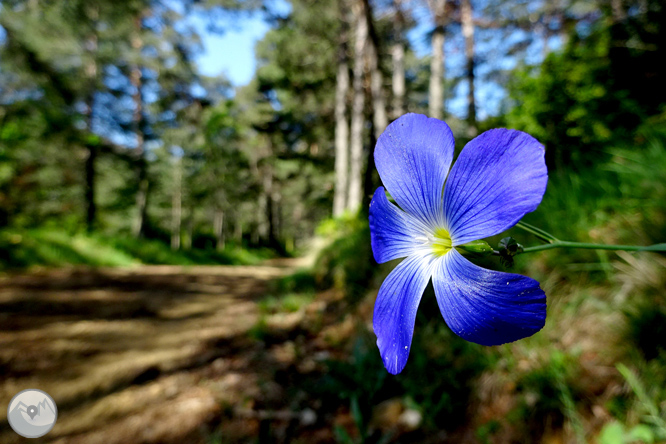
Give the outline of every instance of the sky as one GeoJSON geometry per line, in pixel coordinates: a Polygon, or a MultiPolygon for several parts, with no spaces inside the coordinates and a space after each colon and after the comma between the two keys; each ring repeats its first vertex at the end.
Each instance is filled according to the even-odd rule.
{"type": "MultiPolygon", "coordinates": [[[[201,16],[190,17],[190,22],[198,29],[205,50],[197,57],[197,63],[202,73],[208,76],[217,76],[222,75],[235,86],[247,85],[256,71],[256,62],[254,56],[254,46],[270,28],[261,13],[242,14],[221,19],[216,16],[216,25],[225,30],[222,34],[207,31],[207,21],[201,16]]],[[[476,96],[478,117],[482,119],[499,112],[500,105],[505,94],[504,90],[494,83],[484,82],[483,78],[488,68],[480,64],[477,68],[476,96]]],[[[427,35],[431,25],[425,15],[420,15],[417,26],[409,32],[408,37],[413,48],[418,56],[426,56],[430,51],[427,35]]],[[[465,117],[467,110],[467,103],[466,99],[467,85],[462,81],[454,91],[450,91],[447,103],[447,111],[460,117],[465,117]]],[[[463,55],[457,45],[449,46],[453,51],[447,49],[447,74],[452,75],[461,75],[460,69],[464,64],[463,55]]],[[[290,5],[283,0],[277,0],[273,4],[276,11],[286,15],[290,9],[290,5]]],[[[483,43],[479,42],[479,50],[483,49],[483,43]]]]}
{"type": "MultiPolygon", "coordinates": [[[[223,33],[211,32],[207,30],[207,20],[202,16],[190,16],[190,21],[197,29],[201,35],[204,51],[196,60],[202,74],[209,76],[223,75],[235,86],[246,85],[252,78],[256,69],[256,62],[254,56],[254,46],[266,33],[270,28],[263,14],[259,12],[253,12],[215,17],[215,25],[225,31],[223,33]]],[[[269,3],[272,13],[287,16],[291,10],[291,5],[285,0],[274,0],[269,3]]]]}
{"type": "Polygon", "coordinates": [[[229,23],[223,23],[226,29],[222,35],[205,31],[206,25],[205,20],[199,17],[191,19],[194,25],[201,30],[204,52],[198,56],[197,63],[202,74],[210,76],[224,75],[235,86],[245,85],[251,80],[256,68],[256,64],[254,56],[254,46],[265,34],[271,28],[260,15],[255,13],[249,16],[240,17],[229,23]]]}

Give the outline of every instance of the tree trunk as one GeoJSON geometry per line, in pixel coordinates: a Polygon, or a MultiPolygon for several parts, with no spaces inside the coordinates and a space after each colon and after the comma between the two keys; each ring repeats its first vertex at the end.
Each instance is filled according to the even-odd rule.
{"type": "Polygon", "coordinates": [[[86,213],[86,228],[88,232],[92,232],[95,229],[97,208],[95,198],[95,183],[96,175],[95,162],[97,157],[98,151],[96,146],[92,144],[87,144],[87,155],[85,165],[85,191],[86,213]]]}
{"type": "MultiPolygon", "coordinates": [[[[137,64],[132,67],[130,78],[131,83],[134,88],[133,100],[135,105],[133,117],[133,125],[137,143],[136,148],[136,153],[137,161],[136,165],[138,188],[135,201],[136,210],[135,219],[133,223],[132,232],[135,238],[141,237],[144,233],[147,204],[148,183],[147,176],[147,164],[144,151],[143,116],[142,77],[141,67],[137,64]]],[[[138,58],[143,45],[140,33],[142,28],[142,17],[141,15],[135,19],[135,32],[131,41],[132,48],[135,50],[138,58]]]]}
{"type": "Polygon", "coordinates": [[[224,224],[224,212],[220,209],[216,207],[214,214],[214,230],[216,241],[216,249],[219,253],[219,251],[223,251],[225,247],[224,224]]]}
{"type": "Polygon", "coordinates": [[[430,80],[429,85],[429,116],[435,118],[442,119],[443,115],[443,108],[444,96],[443,89],[444,67],[444,50],[445,36],[444,32],[446,0],[431,0],[430,4],[432,13],[434,18],[435,26],[431,39],[432,52],[430,80]]]}
{"type": "MultiPolygon", "coordinates": [[[[85,74],[87,78],[89,90],[86,96],[85,103],[86,124],[88,133],[93,135],[94,104],[95,92],[97,88],[97,84],[98,72],[96,60],[96,54],[98,46],[98,35],[93,31],[88,38],[86,44],[86,50],[88,58],[85,63],[85,74]]],[[[95,164],[98,152],[97,146],[93,142],[86,145],[87,154],[85,165],[85,184],[84,197],[86,205],[86,228],[88,232],[92,232],[95,227],[97,210],[95,196],[95,191],[96,169],[95,164]]],[[[96,24],[99,18],[99,12],[96,6],[91,6],[87,11],[88,17],[92,25],[91,29],[96,29],[96,24]]]]}
{"type": "Polygon", "coordinates": [[[468,131],[469,137],[475,137],[478,132],[476,114],[475,91],[474,86],[475,76],[474,71],[475,63],[474,59],[475,55],[474,28],[471,0],[461,0],[461,18],[462,30],[465,41],[466,74],[468,85],[468,111],[467,115],[468,131]]]}
{"type": "Polygon", "coordinates": [[[394,10],[394,19],[393,24],[394,38],[394,42],[391,48],[392,64],[393,69],[392,80],[393,103],[392,104],[392,120],[396,119],[405,113],[404,107],[405,85],[405,70],[404,55],[405,51],[404,34],[404,16],[401,7],[402,0],[393,0],[394,10]]]}
{"type": "Polygon", "coordinates": [[[182,202],[182,162],[180,158],[176,158],[174,164],[174,191],[172,197],[172,210],[171,233],[171,246],[172,250],[176,250],[180,249],[181,237],[182,202]]]}
{"type": "Polygon", "coordinates": [[[352,212],[356,212],[362,204],[363,163],[363,128],[365,123],[364,112],[365,101],[364,88],[364,58],[367,38],[368,34],[367,21],[364,14],[363,0],[355,0],[353,7],[356,28],[355,33],[353,78],[353,97],[351,121],[351,140],[350,147],[351,155],[349,189],[349,195],[346,208],[352,212]]]}
{"type": "Polygon", "coordinates": [[[333,217],[339,217],[344,211],[347,204],[348,190],[349,146],[349,131],[346,112],[347,97],[349,89],[349,68],[347,50],[347,43],[348,33],[344,0],[339,0],[340,10],[341,30],[338,51],[338,66],[336,80],[335,117],[336,121],[335,134],[335,186],[333,212],[333,217]]]}
{"type": "MultiPolygon", "coordinates": [[[[375,139],[377,139],[385,129],[388,124],[386,108],[386,102],[383,85],[383,76],[379,67],[379,40],[374,28],[373,21],[373,14],[369,0],[363,0],[363,9],[368,31],[368,38],[366,47],[368,68],[370,72],[370,87],[372,100],[373,116],[373,123],[375,139]]],[[[371,144],[371,150],[372,152],[375,144],[371,144]]]]}
{"type": "Polygon", "coordinates": [[[370,88],[372,103],[373,121],[373,129],[371,141],[367,153],[366,172],[365,170],[362,203],[362,211],[367,212],[369,208],[370,198],[375,187],[374,176],[375,178],[374,148],[377,140],[388,125],[388,119],[386,109],[386,102],[383,84],[383,76],[379,66],[379,39],[375,31],[371,6],[368,0],[364,0],[364,14],[368,25],[367,60],[368,67],[370,72],[370,88]]]}
{"type": "Polygon", "coordinates": [[[274,248],[278,247],[279,245],[277,233],[276,208],[273,183],[274,179],[272,166],[266,165],[264,169],[263,182],[263,205],[265,220],[264,224],[265,224],[264,232],[268,245],[274,248]]]}
{"type": "Polygon", "coordinates": [[[186,222],[185,231],[185,235],[182,242],[184,250],[189,250],[192,248],[193,236],[194,212],[194,207],[190,201],[190,207],[188,212],[188,216],[186,222]]]}

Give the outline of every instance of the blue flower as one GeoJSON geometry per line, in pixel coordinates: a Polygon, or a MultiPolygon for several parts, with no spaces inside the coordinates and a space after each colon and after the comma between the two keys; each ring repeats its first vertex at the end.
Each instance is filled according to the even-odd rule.
{"type": "Polygon", "coordinates": [[[406,364],[411,345],[417,309],[423,292],[431,278],[440,310],[448,326],[463,339],[483,345],[499,345],[533,335],[545,325],[546,298],[537,281],[521,275],[487,270],[473,264],[462,255],[459,246],[495,235],[513,226],[527,213],[536,209],[543,197],[548,180],[543,146],[528,134],[514,130],[496,129],[485,132],[468,143],[451,169],[455,143],[450,129],[443,121],[416,114],[407,114],[394,121],[379,138],[375,151],[376,167],[384,184],[400,208],[388,201],[383,187],[377,188],[370,205],[370,225],[373,254],[378,263],[405,258],[387,277],[380,288],[374,309],[373,325],[382,359],[387,370],[393,374],[400,373],[406,364]]]}

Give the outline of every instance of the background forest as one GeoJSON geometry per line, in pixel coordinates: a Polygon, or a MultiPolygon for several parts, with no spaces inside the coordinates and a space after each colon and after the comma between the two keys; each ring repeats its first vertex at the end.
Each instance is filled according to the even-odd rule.
{"type": "MultiPolygon", "coordinates": [[[[556,250],[518,257],[512,270],[539,280],[549,299],[545,330],[528,339],[498,347],[485,347],[459,340],[443,323],[430,288],[422,301],[407,369],[395,378],[384,371],[372,331],[372,308],[379,285],[395,264],[377,265],[372,257],[367,216],[370,195],[381,183],[373,164],[373,146],[389,122],[410,111],[446,120],[456,136],[457,149],[485,129],[504,127],[526,131],[545,145],[550,182],[542,205],[524,220],[569,241],[648,245],[666,241],[666,5],[660,0],[140,0],[4,0],[0,1],[0,287],[0,400],[6,402],[27,383],[52,393],[62,412],[49,438],[57,442],[250,442],[651,443],[666,442],[666,258],[663,254],[556,250]],[[261,15],[271,28],[255,46],[256,71],[248,84],[234,87],[224,76],[205,77],[196,61],[203,51],[202,34],[227,32],[232,22],[261,15]],[[130,418],[151,418],[153,432],[132,428],[130,418]],[[141,353],[160,348],[163,354],[142,362],[141,353]],[[64,371],[85,363],[103,371],[64,371]],[[163,404],[164,418],[153,410],[163,404]]],[[[538,239],[515,229],[508,233],[527,246],[538,239]]],[[[1,442],[17,442],[2,416],[1,442]]],[[[483,267],[506,270],[498,261],[482,259],[483,267]]],[[[212,48],[223,59],[226,48],[212,48]]]]}

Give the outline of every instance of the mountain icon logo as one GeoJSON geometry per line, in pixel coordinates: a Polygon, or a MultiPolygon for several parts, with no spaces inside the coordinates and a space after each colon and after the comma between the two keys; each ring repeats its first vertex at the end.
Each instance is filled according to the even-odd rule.
{"type": "Polygon", "coordinates": [[[13,397],[9,404],[7,412],[7,416],[9,424],[14,431],[21,436],[28,438],[35,438],[43,436],[49,432],[53,427],[57,419],[57,407],[52,397],[45,392],[37,389],[28,389],[20,392],[13,397]]]}

